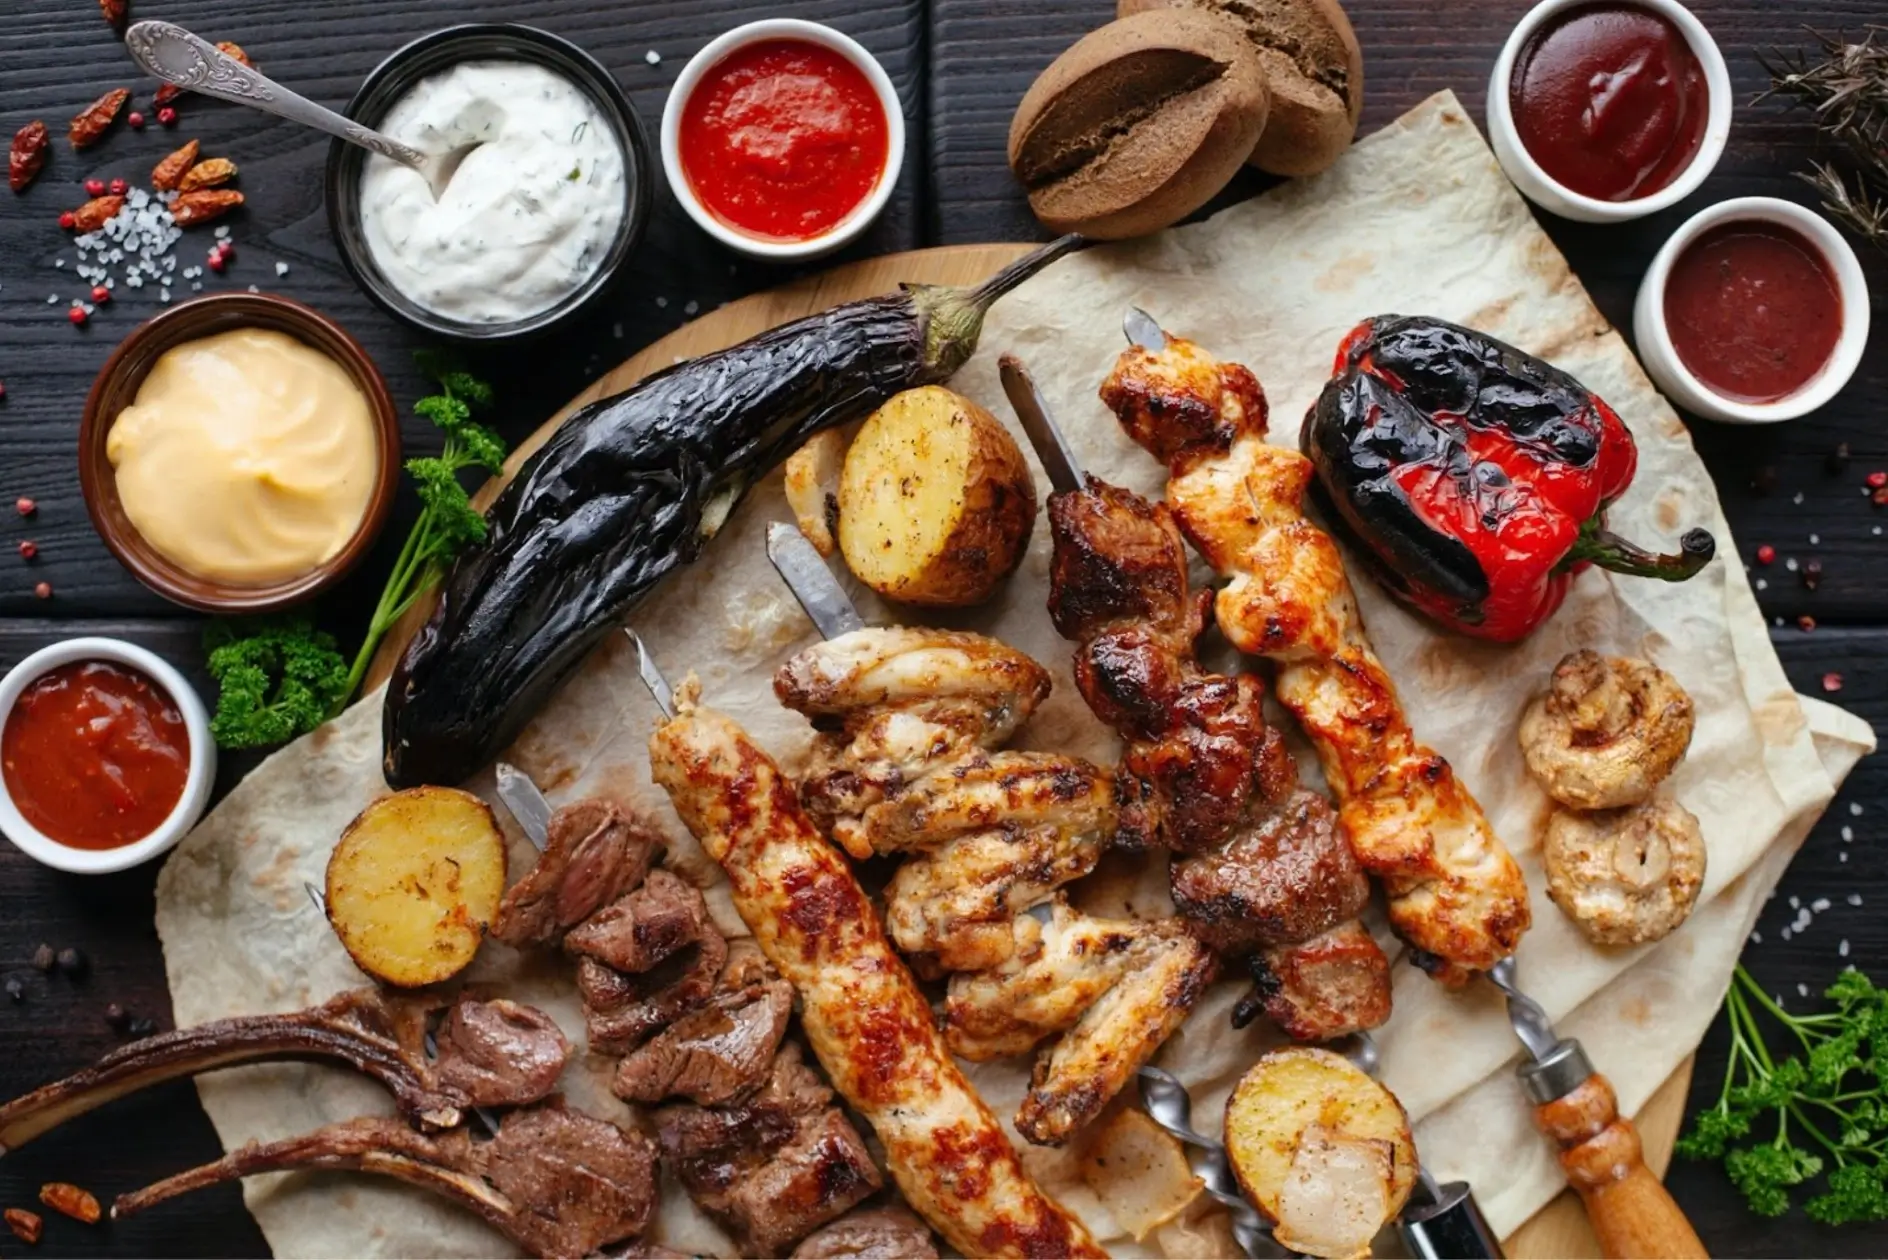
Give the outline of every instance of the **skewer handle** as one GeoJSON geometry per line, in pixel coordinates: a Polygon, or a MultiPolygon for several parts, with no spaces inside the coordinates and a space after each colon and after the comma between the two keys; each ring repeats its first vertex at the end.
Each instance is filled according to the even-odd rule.
{"type": "Polygon", "coordinates": [[[1673,1258],[1677,1260],[1699,1260],[1709,1255],[1689,1221],[1655,1174],[1644,1163],[1639,1135],[1630,1121],[1619,1114],[1615,1093],[1605,1077],[1595,1072],[1565,1095],[1536,1107],[1537,1125],[1561,1146],[1559,1159],[1570,1184],[1582,1198],[1604,1256],[1612,1260],[1628,1258],[1673,1258]]]}

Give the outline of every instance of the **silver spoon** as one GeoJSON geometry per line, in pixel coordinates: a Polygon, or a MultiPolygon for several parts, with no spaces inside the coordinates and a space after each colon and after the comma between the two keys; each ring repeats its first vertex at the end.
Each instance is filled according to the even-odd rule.
{"type": "Polygon", "coordinates": [[[421,173],[437,200],[466,156],[481,143],[473,142],[440,154],[429,155],[360,124],[288,90],[174,23],[153,20],[134,23],[125,34],[125,46],[136,63],[159,80],[189,91],[261,110],[321,131],[401,163],[421,173]]]}

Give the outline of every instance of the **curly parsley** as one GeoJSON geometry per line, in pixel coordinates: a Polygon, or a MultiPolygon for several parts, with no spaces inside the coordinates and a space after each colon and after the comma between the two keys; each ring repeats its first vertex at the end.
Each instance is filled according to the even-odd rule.
{"type": "Polygon", "coordinates": [[[1732,1041],[1726,1080],[1717,1105],[1698,1114],[1675,1148],[1685,1158],[1723,1161],[1727,1175],[1754,1213],[1780,1217],[1791,1208],[1791,1190],[1825,1173],[1825,1191],[1808,1199],[1803,1208],[1812,1219],[1831,1225],[1888,1219],[1888,994],[1858,970],[1845,970],[1824,993],[1837,1009],[1817,1015],[1794,1016],[1785,1011],[1739,965],[1725,1000],[1732,1041]],[[1761,1011],[1796,1038],[1797,1054],[1774,1057],[1758,1024],[1761,1011]]]}
{"type": "Polygon", "coordinates": [[[244,749],[282,744],[320,725],[346,696],[347,666],[331,635],[314,630],[310,622],[301,618],[277,618],[234,624],[220,621],[211,623],[204,635],[209,671],[220,687],[210,729],[219,748],[244,749]]]}

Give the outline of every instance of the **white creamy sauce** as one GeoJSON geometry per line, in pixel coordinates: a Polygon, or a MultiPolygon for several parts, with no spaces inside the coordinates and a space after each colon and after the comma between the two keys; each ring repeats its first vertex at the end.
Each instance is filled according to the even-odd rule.
{"type": "Polygon", "coordinates": [[[370,255],[387,279],[411,300],[435,314],[473,324],[506,324],[542,312],[576,291],[595,274],[617,233],[628,205],[623,148],[608,119],[582,88],[549,68],[525,61],[469,61],[423,79],[393,105],[379,129],[428,154],[445,153],[477,141],[436,202],[421,173],[377,154],[368,157],[361,185],[361,215],[370,255]]]}

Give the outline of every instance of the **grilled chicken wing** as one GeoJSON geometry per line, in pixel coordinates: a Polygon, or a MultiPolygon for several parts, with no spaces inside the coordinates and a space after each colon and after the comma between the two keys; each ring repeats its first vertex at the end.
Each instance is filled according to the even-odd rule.
{"type": "Polygon", "coordinates": [[[1305,517],[1301,502],[1313,469],[1299,453],[1265,443],[1267,409],[1262,387],[1245,367],[1221,363],[1188,341],[1170,337],[1164,351],[1132,347],[1122,355],[1100,392],[1131,437],[1170,467],[1168,500],[1180,527],[1211,565],[1232,579],[1216,598],[1217,622],[1235,647],[1278,661],[1277,695],[1298,718],[1317,749],[1358,861],[1387,887],[1391,923],[1410,944],[1443,960],[1441,978],[1457,984],[1512,952],[1531,919],[1521,872],[1445,759],[1414,738],[1390,680],[1368,641],[1336,544],[1305,517]]]}
{"type": "Polygon", "coordinates": [[[763,951],[800,994],[806,1036],[837,1089],[874,1128],[886,1151],[890,1171],[911,1205],[965,1255],[1105,1257],[1078,1222],[1034,1184],[988,1109],[964,1079],[932,1022],[931,1013],[846,864],[820,836],[780,769],[731,720],[695,706],[692,685],[677,693],[678,715],[651,736],[652,769],[685,823],[729,876],[735,905],[763,951]]]}

